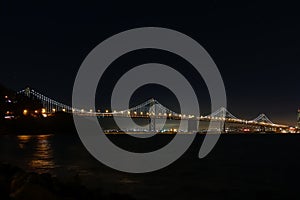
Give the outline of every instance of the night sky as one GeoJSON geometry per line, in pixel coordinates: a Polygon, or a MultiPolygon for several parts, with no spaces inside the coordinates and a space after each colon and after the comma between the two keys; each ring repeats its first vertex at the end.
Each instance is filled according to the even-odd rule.
{"type": "MultiPolygon", "coordinates": [[[[210,3],[189,5],[172,3],[158,3],[142,1],[138,4],[102,3],[93,4],[61,3],[38,4],[25,2],[21,3],[6,3],[2,1],[0,5],[0,46],[1,60],[0,83],[15,90],[19,90],[29,85],[41,93],[67,104],[71,104],[72,88],[76,74],[82,62],[89,52],[102,41],[115,34],[128,29],[147,26],[156,26],[174,29],[188,35],[200,43],[209,53],[217,65],[223,77],[227,93],[228,103],[228,109],[235,115],[241,118],[252,119],[261,113],[265,113],[274,122],[296,124],[296,112],[300,104],[299,78],[300,70],[300,13],[297,5],[287,5],[268,3],[253,2],[246,4],[228,4],[221,1],[209,1],[210,3]]],[[[184,74],[193,83],[200,101],[200,106],[204,113],[209,112],[209,98],[206,87],[200,77],[195,76],[186,62],[167,52],[150,50],[142,50],[123,56],[110,66],[105,81],[111,82],[105,86],[104,91],[97,93],[99,107],[108,107],[109,92],[113,85],[122,74],[135,65],[154,61],[170,65],[184,74]]],[[[166,88],[153,85],[144,87],[137,91],[133,100],[133,104],[145,101],[154,95],[164,103],[177,102],[166,88]]]]}

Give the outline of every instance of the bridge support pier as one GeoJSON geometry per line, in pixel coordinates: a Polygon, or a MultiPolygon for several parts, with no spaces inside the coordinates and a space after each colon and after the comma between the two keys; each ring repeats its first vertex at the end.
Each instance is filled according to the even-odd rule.
{"type": "Polygon", "coordinates": [[[260,132],[265,132],[266,131],[265,126],[260,126],[260,132]]]}
{"type": "Polygon", "coordinates": [[[149,118],[149,132],[156,132],[156,126],[155,117],[153,118],[149,118]]]}
{"type": "Polygon", "coordinates": [[[197,121],[192,119],[189,119],[188,122],[188,126],[187,131],[190,132],[198,132],[197,121]]]}

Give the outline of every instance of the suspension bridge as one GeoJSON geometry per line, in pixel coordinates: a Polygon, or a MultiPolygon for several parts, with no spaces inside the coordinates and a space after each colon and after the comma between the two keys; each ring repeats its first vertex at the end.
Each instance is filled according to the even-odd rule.
{"type": "MultiPolygon", "coordinates": [[[[70,106],[64,104],[52,99],[28,87],[16,93],[18,94],[26,96],[31,99],[40,101],[42,105],[45,112],[49,114],[59,112],[59,111],[69,113],[76,115],[87,116],[110,117],[140,118],[156,119],[163,118],[175,120],[203,121],[209,121],[218,122],[223,121],[225,123],[241,124],[243,125],[260,127],[260,130],[264,131],[267,127],[272,130],[286,129],[290,126],[279,124],[273,123],[265,114],[261,114],[255,118],[250,120],[242,119],[235,116],[231,113],[224,107],[222,107],[216,111],[208,115],[204,116],[193,116],[195,115],[177,113],[169,109],[154,99],[150,99],[147,101],[134,107],[125,110],[117,111],[111,111],[105,110],[105,112],[97,111],[91,109],[87,110],[79,108],[74,108],[70,106]]],[[[149,130],[155,130],[155,120],[151,120],[150,126],[149,130]]],[[[225,125],[224,129],[225,132],[225,125]]]]}

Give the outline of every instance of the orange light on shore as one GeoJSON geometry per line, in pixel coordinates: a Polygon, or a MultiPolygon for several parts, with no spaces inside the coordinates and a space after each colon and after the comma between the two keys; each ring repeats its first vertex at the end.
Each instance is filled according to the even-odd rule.
{"type": "Polygon", "coordinates": [[[42,114],[46,113],[46,109],[44,108],[42,108],[42,114]]]}
{"type": "Polygon", "coordinates": [[[27,115],[28,111],[29,110],[24,109],[26,110],[23,110],[23,114],[26,115],[27,115]]]}

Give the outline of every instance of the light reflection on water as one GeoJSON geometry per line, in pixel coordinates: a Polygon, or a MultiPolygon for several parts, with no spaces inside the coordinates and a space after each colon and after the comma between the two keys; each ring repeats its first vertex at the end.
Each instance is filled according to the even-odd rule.
{"type": "Polygon", "coordinates": [[[54,161],[53,150],[52,146],[49,140],[52,136],[53,135],[39,135],[35,136],[25,135],[19,135],[17,136],[18,140],[18,144],[20,148],[21,149],[25,149],[30,146],[31,149],[32,147],[32,153],[31,158],[28,162],[28,167],[29,169],[40,173],[44,173],[48,172],[56,167],[57,167],[54,161]]]}
{"type": "Polygon", "coordinates": [[[18,142],[20,149],[24,149],[26,146],[26,145],[30,140],[32,136],[28,135],[18,135],[17,137],[19,141],[19,144],[18,142]]]}

